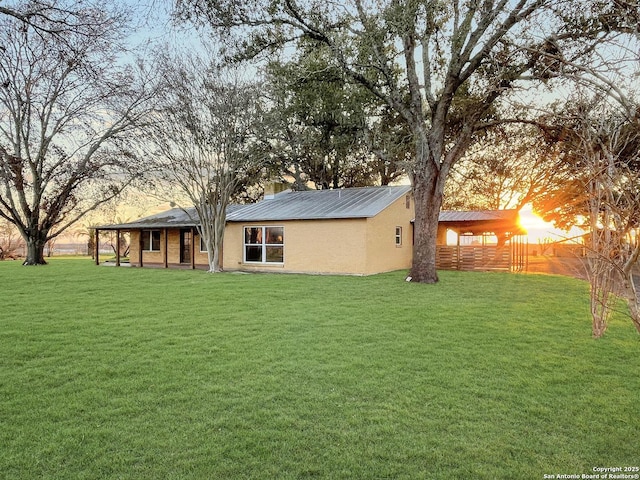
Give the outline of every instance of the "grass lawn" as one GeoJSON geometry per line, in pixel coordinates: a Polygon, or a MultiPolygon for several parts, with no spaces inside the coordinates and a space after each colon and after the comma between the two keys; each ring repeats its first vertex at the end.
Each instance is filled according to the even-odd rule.
{"type": "Polygon", "coordinates": [[[604,339],[591,339],[586,284],[575,279],[542,275],[442,272],[440,284],[430,286],[405,283],[402,272],[366,277],[211,274],[195,271],[95,267],[88,259],[53,259],[47,267],[23,267],[17,262],[0,262],[0,479],[305,479],[543,479],[545,474],[592,474],[594,467],[640,467],[640,338],[624,316],[615,317],[604,339]]]}

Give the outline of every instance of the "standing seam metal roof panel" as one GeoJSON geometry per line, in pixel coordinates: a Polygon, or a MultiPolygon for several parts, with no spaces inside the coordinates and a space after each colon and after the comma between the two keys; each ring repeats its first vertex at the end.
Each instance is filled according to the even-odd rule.
{"type": "Polygon", "coordinates": [[[287,191],[277,194],[274,198],[249,205],[227,216],[227,221],[232,222],[274,221],[324,219],[357,218],[367,218],[375,216],[394,202],[411,191],[411,186],[385,186],[383,187],[366,187],[345,189],[300,191],[287,191]]]}

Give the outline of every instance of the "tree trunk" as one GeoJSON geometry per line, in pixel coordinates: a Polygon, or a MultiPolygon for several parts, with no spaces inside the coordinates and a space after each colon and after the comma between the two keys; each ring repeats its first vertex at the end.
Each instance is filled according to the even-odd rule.
{"type": "Polygon", "coordinates": [[[36,238],[26,238],[27,251],[27,255],[23,265],[46,265],[47,263],[44,258],[44,248],[46,243],[44,240],[36,238]]]}
{"type": "Polygon", "coordinates": [[[438,282],[439,278],[436,270],[437,238],[439,215],[443,201],[445,180],[449,169],[445,162],[441,162],[442,147],[444,139],[443,126],[433,127],[429,136],[424,129],[424,123],[418,119],[412,126],[415,145],[415,163],[412,178],[415,209],[413,259],[410,275],[412,282],[433,284],[438,282]]]}
{"type": "Polygon", "coordinates": [[[443,196],[436,178],[417,175],[414,179],[415,220],[414,227],[414,244],[412,266],[410,274],[411,281],[432,284],[438,282],[438,275],[436,269],[436,250],[438,223],[443,196]]]}
{"type": "Polygon", "coordinates": [[[640,306],[638,296],[627,298],[629,310],[633,325],[640,334],[640,306]]]}
{"type": "Polygon", "coordinates": [[[220,265],[220,248],[215,238],[213,238],[213,234],[210,229],[209,238],[204,238],[205,243],[207,250],[207,255],[209,270],[208,268],[208,273],[215,273],[223,271],[220,265]]]}
{"type": "Polygon", "coordinates": [[[220,263],[220,256],[223,246],[224,233],[226,224],[226,205],[222,206],[218,205],[214,210],[213,217],[206,220],[208,222],[212,222],[212,224],[208,225],[209,237],[207,240],[207,249],[209,265],[209,272],[212,273],[222,272],[223,269],[220,263]]]}
{"type": "Polygon", "coordinates": [[[208,254],[209,264],[209,268],[208,273],[215,273],[222,272],[222,269],[220,265],[219,254],[219,248],[214,248],[212,252],[208,254]]]}

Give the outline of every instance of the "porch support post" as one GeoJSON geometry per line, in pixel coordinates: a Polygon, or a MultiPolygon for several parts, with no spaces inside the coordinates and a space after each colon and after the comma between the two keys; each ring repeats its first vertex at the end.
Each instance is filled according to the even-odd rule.
{"type": "Polygon", "coordinates": [[[164,228],[163,234],[164,236],[164,257],[163,255],[164,263],[164,268],[168,268],[168,228],[164,228]]]}
{"type": "Polygon", "coordinates": [[[139,233],[139,267],[143,267],[143,230],[140,230],[139,233]]]}
{"type": "Polygon", "coordinates": [[[460,236],[460,232],[458,231],[456,232],[457,236],[457,244],[456,251],[457,249],[456,258],[456,269],[459,270],[461,269],[461,253],[460,236]]]}
{"type": "Polygon", "coordinates": [[[95,263],[98,267],[100,263],[99,258],[99,229],[96,228],[95,230],[94,249],[95,263]]]}
{"type": "Polygon", "coordinates": [[[121,231],[118,229],[116,229],[116,266],[119,267],[120,265],[120,255],[121,241],[120,237],[121,231]]]}
{"type": "Polygon", "coordinates": [[[194,229],[195,228],[191,227],[191,255],[191,269],[195,269],[195,236],[194,229]]]}

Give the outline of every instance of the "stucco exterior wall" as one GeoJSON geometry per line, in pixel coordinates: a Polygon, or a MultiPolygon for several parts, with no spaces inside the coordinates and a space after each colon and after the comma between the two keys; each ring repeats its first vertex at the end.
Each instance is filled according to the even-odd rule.
{"type": "Polygon", "coordinates": [[[351,274],[367,274],[369,270],[366,264],[366,234],[367,230],[366,219],[342,219],[338,220],[309,220],[232,223],[227,224],[224,241],[225,253],[223,265],[225,270],[288,272],[351,274]],[[284,226],[284,263],[278,264],[262,263],[258,264],[243,262],[243,237],[245,226],[284,226]]]}
{"type": "MultiPolygon", "coordinates": [[[[167,229],[168,237],[168,255],[167,259],[169,263],[180,263],[180,251],[179,253],[180,245],[179,241],[180,235],[180,231],[177,229],[167,229]]],[[[161,235],[161,244],[164,243],[164,229],[161,235]]],[[[144,252],[145,255],[151,257],[151,252],[144,252]]],[[[161,251],[164,247],[164,245],[161,245],[161,251]]],[[[163,262],[162,257],[159,262],[163,262]]],[[[151,262],[150,258],[147,262],[151,262]]]]}
{"type": "Polygon", "coordinates": [[[225,270],[291,272],[367,275],[410,267],[412,255],[412,237],[413,199],[409,200],[409,209],[406,198],[402,197],[374,218],[360,219],[306,220],[257,222],[232,222],[227,224],[224,241],[225,251],[223,266],[225,270]],[[244,228],[253,226],[275,226],[284,227],[284,262],[280,264],[264,263],[248,263],[244,261],[244,228]],[[402,227],[402,244],[398,247],[395,243],[395,233],[396,225],[402,227]]]}
{"type": "Polygon", "coordinates": [[[410,195],[408,199],[404,197],[398,200],[374,217],[367,219],[367,257],[366,261],[367,269],[366,273],[371,274],[403,269],[411,267],[413,247],[413,226],[411,222],[414,216],[413,199],[410,195]],[[397,246],[395,238],[396,227],[401,227],[401,244],[397,246]]]}
{"type": "Polygon", "coordinates": [[[130,264],[133,266],[138,266],[139,252],[140,232],[136,230],[132,230],[130,233],[130,243],[129,252],[130,264]]]}

